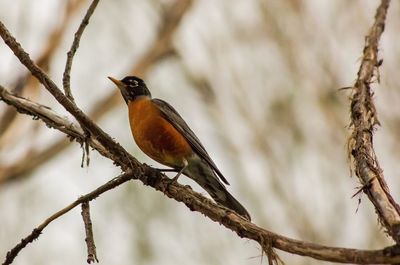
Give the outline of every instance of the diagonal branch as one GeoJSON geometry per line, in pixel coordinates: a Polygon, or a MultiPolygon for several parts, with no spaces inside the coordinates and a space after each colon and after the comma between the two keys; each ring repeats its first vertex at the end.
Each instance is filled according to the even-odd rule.
{"type": "Polygon", "coordinates": [[[65,95],[72,101],[74,101],[73,94],[72,96],[70,85],[70,75],[73,59],[74,56],[79,46],[79,43],[82,35],[86,27],[89,23],[89,20],[96,8],[99,1],[100,0],[93,0],[86,13],[86,14],[81,22],[79,27],[76,33],[75,33],[73,42],[69,51],[67,54],[67,58],[65,68],[63,75],[63,86],[65,95]]]}
{"type": "MultiPolygon", "coordinates": [[[[147,73],[154,64],[172,52],[173,52],[172,41],[174,34],[185,14],[187,13],[193,2],[192,0],[179,0],[167,10],[160,30],[157,39],[150,47],[144,55],[140,58],[136,64],[131,67],[130,74],[142,77],[147,73]]],[[[120,103],[120,95],[118,90],[113,89],[110,95],[99,101],[90,112],[90,117],[96,120],[101,118],[106,113],[120,103]]]]}
{"type": "MultiPolygon", "coordinates": [[[[124,166],[131,167],[132,171],[128,170],[127,172],[103,185],[52,215],[36,228],[7,254],[6,261],[2,264],[10,264],[13,260],[24,247],[38,237],[45,227],[53,221],[83,202],[96,198],[101,194],[131,179],[138,179],[145,185],[152,186],[155,190],[163,192],[167,196],[179,202],[183,202],[190,210],[200,212],[212,220],[221,224],[236,233],[241,237],[251,239],[259,243],[266,253],[271,253],[271,248],[277,248],[290,253],[306,256],[321,260],[348,263],[361,263],[365,264],[384,263],[391,263],[400,262],[400,250],[396,247],[391,247],[379,250],[363,250],[329,247],[288,238],[274,233],[264,229],[240,217],[225,207],[216,204],[202,195],[194,191],[189,187],[173,182],[168,178],[156,170],[143,164],[138,163],[124,166]]],[[[27,100],[12,96],[0,87],[1,91],[0,95],[1,99],[19,109],[37,117],[50,124],[57,124],[56,128],[71,136],[83,138],[83,132],[75,125],[76,129],[70,130],[64,130],[63,126],[71,123],[66,120],[57,122],[61,117],[57,116],[52,120],[55,114],[45,107],[27,100]],[[51,115],[42,113],[43,110],[47,113],[51,112],[51,115]],[[29,108],[31,104],[35,108],[29,108]]],[[[125,157],[121,157],[121,154],[114,154],[114,149],[106,150],[104,155],[112,159],[119,165],[125,163],[125,157]]],[[[89,144],[94,148],[98,150],[106,149],[102,146],[100,139],[106,136],[100,133],[97,137],[100,147],[90,138],[89,144]]]]}
{"type": "MultiPolygon", "coordinates": [[[[39,56],[36,61],[38,66],[42,68],[45,72],[48,70],[50,62],[58,48],[62,42],[63,37],[70,22],[74,15],[80,8],[85,1],[83,0],[68,0],[65,6],[65,11],[64,9],[62,20],[59,25],[57,25],[49,35],[47,39],[43,45],[45,47],[42,52],[39,56]]],[[[30,74],[24,74],[18,78],[15,82],[16,85],[12,91],[13,93],[21,96],[27,87],[31,91],[35,91],[39,83],[34,80],[30,74]]],[[[15,121],[16,113],[13,108],[10,108],[5,110],[0,117],[0,140],[3,135],[10,127],[13,123],[15,121]]]]}
{"type": "MultiPolygon", "coordinates": [[[[157,38],[147,51],[132,68],[130,72],[136,75],[143,76],[147,73],[151,66],[169,54],[172,48],[172,38],[183,16],[189,9],[193,1],[191,0],[179,0],[166,11],[160,31],[157,38]]],[[[32,154],[33,158],[30,154],[29,164],[24,157],[12,165],[0,170],[0,185],[3,183],[18,179],[28,172],[36,168],[46,162],[50,157],[54,157],[68,147],[70,142],[60,139],[51,145],[40,151],[36,151],[32,154]]],[[[111,93],[107,96],[97,102],[89,113],[89,116],[95,121],[100,120],[103,116],[120,103],[120,96],[117,90],[113,89],[111,93]]]]}
{"type": "MultiPolygon", "coordinates": [[[[75,140],[81,144],[86,141],[88,141],[88,144],[102,155],[112,160],[114,159],[115,155],[111,152],[94,137],[87,137],[84,132],[81,128],[65,118],[60,116],[48,107],[21,97],[15,96],[8,92],[5,88],[0,85],[0,100],[1,100],[14,107],[15,107],[18,112],[30,115],[36,119],[40,119],[45,123],[47,127],[54,128],[66,134],[71,140],[75,140]]],[[[3,181],[0,170],[0,183],[3,181]]],[[[127,165],[127,169],[128,168],[131,164],[127,165]]],[[[134,158],[128,154],[130,158],[134,158]]],[[[122,160],[119,164],[123,164],[122,160]]],[[[125,152],[122,148],[122,147],[120,148],[125,152]]]]}
{"type": "Polygon", "coordinates": [[[1,21],[0,24],[0,35],[13,52],[20,61],[54,97],[68,112],[72,114],[79,123],[86,130],[105,147],[110,148],[110,154],[113,154],[112,160],[116,161],[119,156],[120,160],[118,164],[122,169],[127,170],[132,165],[137,165],[140,163],[128,153],[108,135],[96,124],[92,122],[90,118],[78,108],[74,102],[67,98],[52,80],[50,79],[48,75],[41,70],[31,59],[28,53],[26,53],[22,47],[10,33],[1,21]]]}
{"type": "MultiPolygon", "coordinates": [[[[79,123],[90,132],[89,144],[96,149],[95,142],[108,152],[105,154],[127,173],[111,181],[118,184],[106,184],[89,194],[94,198],[103,192],[119,185],[125,182],[125,178],[139,179],[142,183],[162,192],[167,196],[185,204],[191,210],[201,212],[210,219],[221,224],[238,234],[238,236],[254,240],[260,244],[266,253],[270,253],[272,248],[277,248],[287,252],[311,257],[322,260],[347,263],[361,263],[365,264],[378,263],[400,263],[400,250],[396,247],[391,247],[380,250],[368,251],[363,250],[329,247],[287,238],[264,229],[242,218],[230,210],[211,201],[188,187],[173,182],[158,171],[146,165],[140,163],[128,153],[79,109],[71,100],[67,98],[49,77],[36,65],[32,61],[29,56],[0,21],[0,35],[21,62],[44,86],[68,112],[72,114],[79,123]]],[[[40,232],[51,222],[84,201],[76,201],[48,218],[37,228],[42,228],[39,232],[36,228],[29,237],[23,239],[21,243],[27,242],[25,245],[39,236],[40,232]]],[[[19,244],[12,251],[16,248],[14,258],[24,246],[19,244]]],[[[37,116],[45,121],[50,116],[37,116]]]]}
{"type": "Polygon", "coordinates": [[[398,243],[400,243],[400,208],[389,192],[389,189],[384,178],[383,172],[379,165],[373,146],[373,134],[375,127],[379,123],[375,106],[373,100],[373,93],[370,86],[375,76],[379,82],[378,69],[381,63],[378,59],[378,47],[380,38],[384,30],[386,16],[390,0],[382,0],[375,16],[375,21],[366,38],[362,61],[358,73],[357,80],[352,88],[351,107],[351,125],[352,131],[349,140],[349,156],[353,158],[353,165],[355,172],[363,186],[363,190],[374,205],[380,221],[387,231],[390,236],[398,243]]]}
{"type": "MultiPolygon", "coordinates": [[[[66,134],[72,140],[74,139],[81,144],[88,140],[90,145],[105,157],[110,157],[111,155],[107,150],[94,139],[85,137],[85,134],[81,128],[65,118],[60,116],[48,107],[20,97],[13,95],[0,85],[0,99],[10,105],[14,106],[18,112],[30,115],[35,119],[40,119],[45,122],[47,127],[54,128],[66,134]]],[[[0,183],[7,181],[15,175],[20,175],[33,167],[37,164],[41,162],[43,158],[38,158],[34,156],[34,158],[27,161],[23,157],[22,161],[25,165],[23,170],[17,166],[13,166],[4,168],[0,168],[0,183]]],[[[52,148],[46,151],[43,155],[45,159],[54,155],[55,150],[52,148]]],[[[69,142],[63,139],[62,142],[64,145],[69,142]]]]}
{"type": "Polygon", "coordinates": [[[33,242],[33,240],[37,239],[45,228],[52,222],[65,214],[74,208],[82,203],[90,201],[96,198],[103,193],[118,186],[123,183],[131,179],[133,174],[125,173],[109,181],[103,185],[99,187],[93,191],[79,198],[70,204],[53,214],[44,221],[33,230],[30,235],[24,238],[12,249],[7,253],[5,261],[1,264],[6,265],[11,264],[20,251],[28,245],[28,244],[33,242]]]}
{"type": "Polygon", "coordinates": [[[4,87],[0,85],[0,99],[7,103],[7,104],[12,105],[21,113],[27,114],[32,116],[36,119],[40,119],[44,121],[47,126],[51,127],[56,128],[73,138],[73,139],[80,138],[83,132],[79,127],[74,124],[70,122],[66,121],[66,119],[58,115],[48,107],[32,101],[12,94],[7,91],[4,87]]]}
{"type": "MultiPolygon", "coordinates": [[[[322,260],[345,263],[372,264],[390,264],[400,262],[400,250],[396,247],[390,247],[379,250],[363,250],[329,247],[305,242],[285,237],[266,230],[244,219],[233,213],[228,209],[213,202],[187,187],[174,182],[162,175],[156,170],[142,165],[144,175],[147,176],[140,179],[144,184],[152,187],[177,201],[182,202],[191,210],[201,212],[213,221],[218,222],[234,232],[240,237],[254,240],[259,243],[263,247],[264,251],[268,251],[271,247],[275,247],[287,252],[299,255],[307,256],[322,260]]],[[[116,187],[132,179],[137,179],[137,175],[127,172],[111,180],[89,193],[81,197],[69,205],[53,214],[33,230],[31,234],[22,239],[20,243],[8,252],[6,260],[2,265],[11,264],[13,260],[23,248],[34,240],[38,238],[40,234],[50,223],[85,201],[93,200],[103,193],[116,187]]]]}

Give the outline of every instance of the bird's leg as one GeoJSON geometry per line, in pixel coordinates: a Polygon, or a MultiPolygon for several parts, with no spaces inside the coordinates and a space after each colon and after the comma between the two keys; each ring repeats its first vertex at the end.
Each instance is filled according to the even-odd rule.
{"type": "Polygon", "coordinates": [[[176,169],[172,168],[164,168],[166,169],[162,168],[154,168],[158,170],[158,171],[165,172],[180,172],[176,169]]]}
{"type": "Polygon", "coordinates": [[[185,158],[183,161],[184,165],[182,168],[172,180],[173,184],[175,181],[176,183],[179,177],[187,167],[188,166],[188,162],[185,158]]]}

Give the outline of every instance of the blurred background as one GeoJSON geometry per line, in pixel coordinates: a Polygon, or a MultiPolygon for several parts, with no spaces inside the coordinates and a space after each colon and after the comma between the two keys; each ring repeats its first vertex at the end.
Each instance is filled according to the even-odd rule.
{"type": "MultiPolygon", "coordinates": [[[[338,90],[354,84],[366,35],[380,1],[281,0],[193,1],[120,0],[100,2],[83,36],[72,67],[71,88],[78,105],[140,161],[159,167],[136,147],[129,131],[126,106],[118,92],[106,77],[110,75],[119,78],[133,73],[144,78],[155,97],[164,99],[176,108],[200,138],[213,159],[231,183],[229,191],[249,209],[255,223],[274,232],[299,239],[334,246],[361,248],[381,248],[392,243],[379,224],[373,207],[365,196],[351,198],[359,186],[358,180],[351,174],[346,148],[349,120],[349,90],[338,90]]],[[[136,181],[131,181],[103,195],[90,204],[98,257],[103,264],[267,264],[257,243],[238,238],[234,233],[136,181]]],[[[0,260],[4,260],[6,252],[51,214],[120,173],[111,162],[91,151],[89,167],[81,167],[82,150],[78,143],[69,141],[62,133],[48,128],[41,122],[19,114],[0,101],[0,260]]],[[[75,32],[90,2],[81,0],[0,0],[0,18],[37,63],[61,86],[65,60],[75,32]]],[[[399,172],[400,95],[398,73],[400,58],[400,35],[398,31],[400,3],[392,0],[380,49],[383,65],[380,69],[381,85],[373,85],[378,113],[382,126],[375,132],[375,146],[379,160],[394,198],[399,199],[399,172]]],[[[14,264],[84,264],[86,259],[85,235],[79,207],[77,208],[48,226],[38,240],[27,246],[17,257],[14,264]]],[[[73,120],[37,82],[29,75],[2,41],[0,47],[0,83],[15,93],[48,106],[73,120]]],[[[309,258],[277,252],[287,264],[322,264],[309,258]]],[[[196,184],[185,178],[179,178],[181,182],[206,195],[196,184]]]]}

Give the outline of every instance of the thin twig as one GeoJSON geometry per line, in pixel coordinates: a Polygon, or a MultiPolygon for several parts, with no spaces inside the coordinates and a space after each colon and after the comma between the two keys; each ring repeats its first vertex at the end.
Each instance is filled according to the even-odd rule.
{"type": "Polygon", "coordinates": [[[99,261],[97,257],[95,244],[93,234],[92,224],[90,216],[90,208],[89,203],[90,202],[86,201],[81,203],[81,209],[82,209],[81,213],[84,223],[86,236],[85,240],[87,247],[88,256],[87,257],[87,263],[89,264],[97,262],[98,263],[99,261]]]}
{"type": "Polygon", "coordinates": [[[96,124],[80,109],[76,105],[76,104],[65,96],[60,89],[49,76],[45,73],[32,61],[30,57],[7,29],[1,21],[0,24],[0,35],[23,65],[32,73],[67,111],[72,114],[79,123],[86,130],[105,147],[110,150],[110,154],[113,155],[114,162],[118,157],[122,158],[123,163],[119,163],[119,166],[124,170],[128,170],[131,165],[137,165],[140,163],[127,152],[108,135],[96,124]]]}
{"type": "Polygon", "coordinates": [[[74,138],[78,138],[82,135],[83,131],[79,127],[74,124],[70,122],[66,122],[65,118],[58,115],[50,108],[27,99],[14,95],[7,91],[4,87],[0,85],[0,99],[10,105],[12,105],[21,113],[28,114],[34,117],[34,119],[40,119],[44,121],[49,127],[57,127],[61,131],[69,135],[74,138]]]}
{"type": "MultiPolygon", "coordinates": [[[[384,249],[372,251],[356,250],[358,249],[335,248],[309,243],[284,237],[259,227],[254,224],[249,222],[230,210],[222,206],[216,204],[188,187],[175,183],[171,183],[170,179],[163,175],[158,171],[140,163],[128,153],[99,127],[95,124],[71,101],[66,97],[50,78],[33,63],[27,54],[11,35],[2,23],[0,23],[0,35],[22,63],[45,87],[67,111],[71,113],[91,134],[102,147],[106,148],[109,153],[111,159],[125,171],[132,170],[131,175],[125,174],[126,178],[137,178],[145,184],[150,186],[179,202],[183,202],[190,210],[201,212],[213,221],[218,222],[238,234],[238,236],[254,240],[260,243],[266,253],[268,250],[261,242],[270,242],[271,246],[294,254],[303,255],[323,260],[336,262],[369,264],[374,263],[391,263],[400,262],[400,253],[397,247],[392,247],[384,249]]],[[[46,227],[50,222],[54,220],[83,201],[79,201],[78,204],[73,204],[65,208],[49,218],[43,223],[46,227]]],[[[39,235],[44,228],[41,224],[33,233],[33,236],[27,237],[28,243],[39,235]]],[[[97,197],[97,193],[91,195],[97,197]]],[[[23,243],[27,240],[23,238],[23,243]]],[[[17,254],[22,248],[20,247],[17,254]]]]}
{"type": "Polygon", "coordinates": [[[67,206],[52,215],[34,229],[31,234],[21,240],[22,241],[7,253],[6,258],[2,265],[7,265],[11,264],[20,251],[28,244],[39,237],[41,233],[50,223],[68,212],[83,202],[87,202],[92,200],[96,198],[103,193],[114,188],[127,181],[128,181],[134,177],[131,173],[125,173],[111,180],[89,193],[79,198],[67,206]]]}
{"type": "MultiPolygon", "coordinates": [[[[157,190],[162,192],[169,197],[186,204],[188,208],[202,213],[212,220],[220,223],[235,232],[241,237],[252,239],[260,243],[266,253],[271,252],[270,248],[273,247],[292,253],[300,255],[309,256],[317,259],[347,263],[379,263],[400,262],[400,255],[396,248],[389,248],[381,250],[369,251],[340,248],[333,248],[291,239],[276,234],[261,228],[245,220],[234,214],[228,209],[214,203],[200,194],[191,190],[189,187],[183,186],[177,183],[171,183],[171,180],[160,173],[159,171],[142,164],[134,165],[135,173],[130,175],[124,174],[107,183],[90,193],[86,195],[49,217],[28,236],[21,240],[21,242],[10,251],[7,260],[14,259],[17,254],[29,243],[38,237],[44,228],[51,222],[82,202],[86,200],[95,198],[102,193],[119,185],[130,179],[139,179],[146,185],[151,186],[157,190]]],[[[37,111],[25,106],[19,106],[23,109],[27,109],[31,112],[37,111]]],[[[117,164],[123,163],[118,156],[115,161],[117,164]]],[[[104,156],[112,157],[106,149],[104,156]]],[[[95,149],[100,148],[93,143],[90,145],[95,149]]],[[[12,104],[19,105],[14,103],[8,98],[6,102],[12,104]]],[[[66,120],[58,123],[62,124],[66,124],[70,123],[66,120]]],[[[39,113],[36,116],[43,120],[43,116],[39,113]]],[[[48,115],[45,119],[52,119],[53,115],[48,115]]],[[[68,129],[62,132],[69,134],[68,129]]],[[[74,131],[72,136],[76,136],[76,131],[74,131]]],[[[50,124],[57,124],[53,120],[50,124]]],[[[54,127],[60,130],[63,127],[54,127]]],[[[21,101],[21,105],[27,102],[21,101]]],[[[0,95],[5,95],[3,91],[0,95]]]]}
{"type": "MultiPolygon", "coordinates": [[[[189,9],[193,1],[191,0],[179,0],[166,11],[166,14],[163,20],[162,27],[156,39],[149,49],[132,68],[129,72],[143,77],[151,67],[162,58],[163,58],[171,51],[172,41],[172,37],[178,27],[179,23],[184,15],[189,9]]],[[[69,145],[65,140],[61,139],[44,149],[33,153],[35,157],[26,160],[36,163],[25,163],[18,161],[14,164],[6,168],[12,169],[8,175],[7,170],[3,170],[3,175],[0,168],[0,184],[11,181],[15,179],[19,179],[23,174],[36,168],[49,159],[49,157],[54,157],[59,153],[66,149],[69,145]],[[48,156],[51,152],[52,156],[48,156]]],[[[121,102],[119,92],[113,88],[110,94],[97,102],[89,113],[89,117],[96,121],[100,120],[107,113],[121,102]]]]}
{"type": "Polygon", "coordinates": [[[36,228],[15,247],[7,254],[7,258],[3,265],[11,264],[12,261],[27,244],[38,238],[43,229],[53,221],[66,213],[83,202],[93,200],[103,193],[116,187],[132,179],[140,178],[145,184],[154,187],[156,190],[164,192],[167,196],[185,204],[192,210],[201,212],[212,220],[220,223],[231,230],[237,233],[239,237],[251,239],[258,241],[266,253],[271,246],[291,253],[311,257],[322,260],[345,263],[370,264],[390,264],[400,262],[400,249],[396,246],[390,247],[379,250],[363,250],[329,247],[292,239],[279,235],[264,229],[242,218],[225,207],[216,204],[209,199],[185,186],[177,183],[162,175],[158,171],[142,165],[143,171],[143,175],[136,175],[133,173],[125,173],[115,178],[91,192],[83,196],[59,211],[55,213],[48,218],[36,228]]]}
{"type": "MultiPolygon", "coordinates": [[[[161,27],[157,39],[152,44],[145,54],[131,67],[130,74],[144,77],[154,64],[168,55],[172,54],[173,48],[172,39],[183,17],[190,9],[193,3],[193,0],[178,0],[167,10],[161,24],[161,27]]],[[[114,87],[109,91],[113,91],[107,97],[97,102],[89,113],[94,120],[98,120],[116,106],[121,103],[120,94],[114,87]]]]}
{"type": "MultiPolygon", "coordinates": [[[[72,66],[73,59],[76,52],[79,47],[80,40],[86,27],[89,23],[90,18],[94,12],[100,0],[93,0],[86,13],[80,24],[76,33],[75,33],[73,42],[70,49],[67,54],[67,58],[65,68],[63,75],[63,86],[64,92],[67,98],[74,102],[74,98],[71,91],[70,82],[70,74],[72,66]]],[[[87,139],[88,139],[90,134],[80,122],[79,122],[82,128],[85,132],[86,137],[82,144],[82,161],[81,165],[83,168],[85,157],[86,159],[86,165],[89,166],[90,157],[87,139]]]]}
{"type": "Polygon", "coordinates": [[[365,40],[365,46],[363,52],[363,56],[356,82],[352,88],[351,107],[351,127],[352,131],[349,140],[348,156],[353,158],[353,165],[355,172],[363,186],[362,191],[367,194],[369,199],[374,205],[380,221],[390,236],[398,243],[400,243],[400,208],[391,195],[388,187],[384,178],[383,171],[380,167],[374,150],[373,141],[373,135],[376,125],[379,125],[376,109],[373,100],[373,93],[370,85],[377,74],[382,61],[378,59],[378,51],[379,41],[384,30],[387,11],[389,6],[390,0],[382,0],[380,5],[376,11],[375,20],[365,40]]]}
{"type": "Polygon", "coordinates": [[[65,95],[72,101],[74,101],[70,86],[70,75],[73,59],[74,56],[79,46],[79,43],[82,35],[86,27],[89,23],[90,18],[94,12],[96,8],[99,1],[100,0],[93,0],[86,13],[76,33],[75,33],[73,42],[69,51],[67,54],[67,58],[65,68],[63,75],[63,87],[65,95]]]}
{"type": "MultiPolygon", "coordinates": [[[[60,116],[48,107],[20,97],[13,95],[0,85],[0,99],[10,105],[14,106],[18,112],[30,115],[35,119],[41,119],[48,127],[57,129],[68,135],[71,140],[74,139],[83,145],[86,141],[93,148],[106,157],[112,157],[108,150],[98,143],[95,139],[88,137],[81,128],[65,118],[60,116]]],[[[55,152],[57,152],[58,148],[68,146],[66,141],[63,139],[57,142],[44,152],[40,152],[40,156],[35,156],[36,153],[33,153],[33,158],[29,159],[23,158],[13,165],[5,168],[0,168],[0,183],[11,180],[7,178],[16,179],[28,170],[32,170],[38,163],[40,164],[48,158],[54,156],[55,152]]]]}
{"type": "MultiPolygon", "coordinates": [[[[65,33],[71,20],[82,5],[86,1],[82,0],[69,0],[65,5],[65,9],[63,13],[63,17],[59,25],[53,29],[53,31],[49,34],[47,39],[42,45],[44,48],[41,53],[36,60],[37,65],[44,71],[48,71],[51,60],[53,56],[62,42],[65,33]]],[[[17,78],[15,82],[15,88],[11,91],[17,95],[22,95],[28,86],[30,91],[35,91],[39,83],[29,74],[25,74],[17,78]]],[[[0,118],[0,138],[8,130],[15,120],[17,114],[13,108],[5,110],[3,114],[0,118]]],[[[17,132],[14,136],[18,136],[17,132]]]]}

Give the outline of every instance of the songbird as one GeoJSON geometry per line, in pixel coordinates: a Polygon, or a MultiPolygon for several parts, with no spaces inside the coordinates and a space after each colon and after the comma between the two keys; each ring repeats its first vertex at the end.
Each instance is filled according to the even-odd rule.
{"type": "Polygon", "coordinates": [[[128,107],[130,127],[134,139],[139,148],[151,158],[160,163],[174,169],[178,173],[173,180],[177,180],[180,175],[183,174],[194,180],[211,195],[214,200],[222,205],[235,211],[246,219],[251,220],[249,213],[227,190],[223,182],[229,186],[229,183],[213,161],[202,144],[199,139],[175,109],[169,104],[161,99],[153,98],[149,90],[143,80],[135,76],[128,76],[120,80],[116,79],[112,77],[108,77],[119,89],[128,107]]]}

